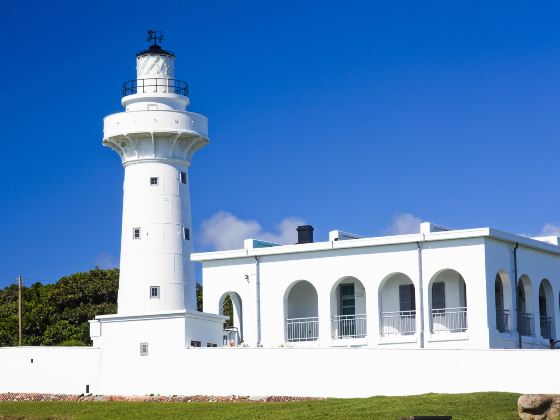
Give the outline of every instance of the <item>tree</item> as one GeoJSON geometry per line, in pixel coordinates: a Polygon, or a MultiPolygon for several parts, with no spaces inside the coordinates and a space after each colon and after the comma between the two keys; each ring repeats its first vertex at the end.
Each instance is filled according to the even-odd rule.
{"type": "Polygon", "coordinates": [[[196,288],[197,306],[197,310],[201,312],[203,311],[203,291],[202,286],[200,283],[196,283],[196,288]]]}
{"type": "MultiPolygon", "coordinates": [[[[97,267],[89,272],[82,272],[64,277],[55,283],[44,285],[38,282],[28,287],[23,287],[23,344],[32,345],[91,344],[89,336],[89,321],[98,315],[116,313],[117,309],[118,279],[119,275],[119,269],[103,270],[97,267]]],[[[0,346],[10,346],[17,345],[18,336],[17,313],[17,286],[11,285],[0,290],[0,346]]]]}

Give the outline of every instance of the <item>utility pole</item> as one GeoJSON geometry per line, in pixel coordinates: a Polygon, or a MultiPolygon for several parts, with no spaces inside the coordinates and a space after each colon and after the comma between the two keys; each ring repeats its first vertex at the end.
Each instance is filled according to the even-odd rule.
{"type": "Polygon", "coordinates": [[[22,278],[20,274],[18,277],[18,326],[19,328],[18,341],[20,347],[22,344],[22,278]]]}

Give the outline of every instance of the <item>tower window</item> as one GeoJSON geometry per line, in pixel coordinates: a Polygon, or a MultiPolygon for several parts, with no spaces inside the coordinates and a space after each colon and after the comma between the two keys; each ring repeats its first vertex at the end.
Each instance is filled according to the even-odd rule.
{"type": "Polygon", "coordinates": [[[140,343],[140,356],[147,356],[148,354],[148,343],[140,343]]]}
{"type": "Polygon", "coordinates": [[[150,185],[153,186],[157,186],[159,182],[159,181],[158,177],[151,177],[150,180],[150,185]]]}
{"type": "Polygon", "coordinates": [[[180,182],[184,184],[188,183],[187,182],[187,179],[186,172],[180,172],[180,182]]]}
{"type": "Polygon", "coordinates": [[[140,239],[141,237],[141,229],[139,227],[135,227],[134,229],[133,227],[133,239],[140,239]]]}
{"type": "Polygon", "coordinates": [[[186,240],[190,240],[190,230],[187,228],[183,227],[183,238],[186,240]]]}
{"type": "Polygon", "coordinates": [[[159,299],[160,297],[160,286],[150,286],[150,298],[153,299],[159,299]]]}

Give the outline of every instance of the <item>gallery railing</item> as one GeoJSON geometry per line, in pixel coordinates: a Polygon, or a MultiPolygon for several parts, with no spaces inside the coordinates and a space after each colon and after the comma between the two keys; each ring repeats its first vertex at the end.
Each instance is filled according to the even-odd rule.
{"type": "Polygon", "coordinates": [[[532,336],[533,334],[532,329],[533,331],[532,324],[532,314],[530,313],[520,312],[522,313],[518,313],[517,322],[517,329],[519,333],[523,336],[532,336]]]}
{"type": "Polygon", "coordinates": [[[393,335],[413,335],[416,331],[416,310],[412,310],[408,311],[380,312],[380,335],[384,336],[393,335]]]}
{"type": "Polygon", "coordinates": [[[318,317],[305,317],[303,318],[289,318],[285,320],[285,333],[286,341],[290,342],[309,341],[317,340],[319,336],[319,321],[318,317]]]}
{"type": "Polygon", "coordinates": [[[467,330],[467,307],[457,307],[455,308],[451,308],[431,309],[431,333],[445,333],[449,332],[454,333],[459,332],[463,332],[467,330]]]}
{"type": "Polygon", "coordinates": [[[497,309],[496,312],[496,324],[498,331],[503,332],[509,332],[510,330],[510,311],[505,309],[497,309]]]}
{"type": "Polygon", "coordinates": [[[184,81],[175,79],[159,78],[147,78],[143,79],[136,79],[124,82],[123,84],[122,91],[123,96],[126,96],[139,93],[171,93],[188,96],[188,84],[184,81]]]}
{"type": "Polygon", "coordinates": [[[333,329],[333,336],[338,339],[345,338],[361,338],[366,337],[367,331],[367,318],[365,314],[360,314],[356,315],[337,315],[332,317],[333,329]]]}
{"type": "Polygon", "coordinates": [[[541,336],[546,339],[548,339],[552,338],[552,318],[547,316],[540,316],[540,326],[541,336]]]}

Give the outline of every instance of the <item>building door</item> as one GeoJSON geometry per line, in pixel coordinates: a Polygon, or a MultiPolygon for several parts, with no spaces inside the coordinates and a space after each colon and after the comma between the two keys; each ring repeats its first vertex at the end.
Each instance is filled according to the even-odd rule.
{"type": "Polygon", "coordinates": [[[354,284],[352,283],[340,285],[340,313],[342,316],[339,320],[339,334],[342,336],[354,336],[356,331],[355,318],[355,303],[354,284]]]}
{"type": "Polygon", "coordinates": [[[348,284],[340,284],[340,315],[355,315],[355,305],[354,284],[352,283],[348,284]]]}

